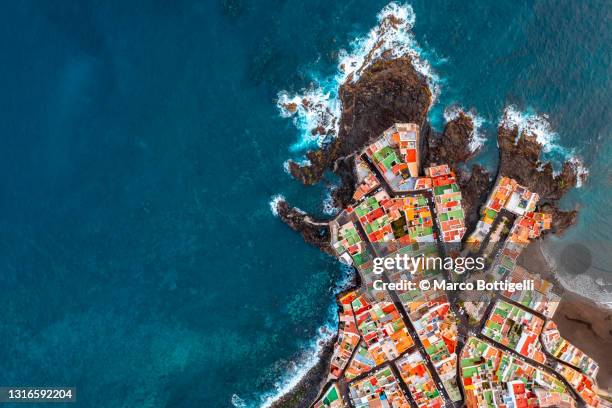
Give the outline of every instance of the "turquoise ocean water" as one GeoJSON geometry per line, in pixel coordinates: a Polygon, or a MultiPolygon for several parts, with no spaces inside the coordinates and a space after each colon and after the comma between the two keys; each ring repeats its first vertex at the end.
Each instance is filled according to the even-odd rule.
{"type": "MultiPolygon", "coordinates": [[[[25,2],[6,3],[0,16],[1,82],[0,215],[0,337],[0,385],[69,385],[78,387],[79,407],[205,407],[258,406],[273,396],[310,362],[322,326],[333,327],[333,293],[346,274],[335,261],[305,244],[273,215],[269,203],[277,193],[304,209],[322,215],[329,184],[303,188],[283,171],[284,161],[303,155],[303,132],[275,106],[280,91],[293,95],[321,84],[332,88],[341,49],[351,50],[351,42],[368,34],[387,2],[366,0],[346,2],[271,0],[144,2],[25,2]]],[[[485,142],[482,163],[494,166],[494,131],[506,105],[513,104],[524,120],[548,114],[544,135],[556,146],[547,153],[553,159],[578,155],[590,172],[589,181],[566,198],[566,206],[582,206],[579,225],[556,243],[587,242],[593,253],[593,277],[604,279],[610,227],[610,92],[610,6],[603,1],[576,4],[568,1],[502,2],[416,1],[409,3],[415,20],[412,49],[430,64],[440,93],[429,117],[441,129],[445,107],[455,104],[476,110],[485,142]]],[[[575,282],[576,289],[591,295],[603,288],[585,275],[575,282]]]]}

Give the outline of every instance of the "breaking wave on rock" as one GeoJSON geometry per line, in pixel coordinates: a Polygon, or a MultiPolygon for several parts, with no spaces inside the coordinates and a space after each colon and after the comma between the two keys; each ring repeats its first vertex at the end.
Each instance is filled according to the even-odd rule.
{"type": "Polygon", "coordinates": [[[285,197],[279,194],[277,194],[272,197],[270,202],[269,203],[270,208],[274,216],[278,216],[278,205],[280,202],[285,200],[285,197]]]}
{"type": "Polygon", "coordinates": [[[269,408],[278,400],[293,389],[319,361],[319,356],[325,346],[333,337],[337,330],[337,308],[334,303],[330,308],[328,322],[318,329],[318,334],[295,361],[291,362],[292,368],[286,372],[286,376],[280,379],[275,385],[273,391],[262,396],[259,408],[269,408]]]}
{"type": "Polygon", "coordinates": [[[473,125],[473,131],[469,145],[470,150],[474,152],[483,147],[486,140],[486,138],[482,132],[483,125],[485,124],[485,119],[477,115],[477,114],[473,109],[467,110],[467,111],[460,106],[456,105],[448,106],[444,111],[444,118],[447,123],[455,119],[462,113],[469,117],[472,121],[473,125]]]}
{"type": "Polygon", "coordinates": [[[518,128],[518,134],[515,143],[518,143],[519,138],[523,134],[534,136],[538,143],[542,145],[543,159],[550,160],[556,165],[560,161],[568,161],[575,166],[577,173],[577,182],[576,187],[581,187],[588,176],[589,172],[583,162],[576,154],[574,150],[566,148],[558,144],[559,136],[550,123],[548,115],[544,114],[539,114],[529,109],[524,111],[519,110],[516,106],[511,105],[505,108],[505,109],[499,125],[508,128],[518,128]]]}
{"type": "Polygon", "coordinates": [[[277,105],[282,117],[293,117],[293,123],[300,132],[300,139],[292,147],[292,151],[300,151],[313,146],[320,146],[338,134],[341,114],[341,104],[338,94],[339,87],[347,81],[356,81],[364,70],[379,58],[395,58],[403,56],[410,56],[415,69],[427,79],[434,101],[440,92],[440,81],[427,59],[423,57],[424,52],[418,45],[412,32],[416,19],[414,11],[410,5],[392,2],[383,8],[377,15],[378,24],[365,35],[356,38],[350,43],[348,49],[339,50],[337,70],[333,75],[321,76],[314,75],[311,86],[294,95],[284,90],[278,93],[277,105]]]}

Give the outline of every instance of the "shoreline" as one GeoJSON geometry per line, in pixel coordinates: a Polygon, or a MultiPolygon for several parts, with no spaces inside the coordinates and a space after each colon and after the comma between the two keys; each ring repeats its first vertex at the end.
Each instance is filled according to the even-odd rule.
{"type": "Polygon", "coordinates": [[[609,352],[612,348],[612,308],[596,302],[581,294],[573,292],[570,288],[565,287],[555,273],[554,266],[549,263],[544,252],[545,242],[539,240],[531,243],[524,252],[520,259],[520,264],[529,271],[538,273],[544,278],[553,282],[555,286],[562,293],[560,302],[552,320],[557,324],[559,331],[563,337],[580,349],[599,364],[599,371],[596,380],[600,389],[612,391],[612,357],[609,352]]]}
{"type": "Polygon", "coordinates": [[[328,368],[333,354],[335,343],[338,335],[336,334],[323,345],[317,357],[318,359],[315,365],[308,370],[296,385],[269,405],[270,408],[308,408],[313,404],[326,383],[327,379],[328,368]]]}
{"type": "MultiPolygon", "coordinates": [[[[578,293],[572,292],[570,288],[566,288],[556,276],[553,265],[549,263],[543,251],[544,242],[540,240],[531,243],[524,252],[520,260],[521,265],[531,272],[537,272],[544,278],[553,282],[556,288],[562,292],[562,298],[552,320],[556,323],[562,336],[595,360],[600,366],[596,379],[599,387],[604,390],[612,391],[612,364],[603,364],[612,358],[607,350],[612,350],[612,309],[597,303],[578,293]]],[[[271,404],[269,408],[308,408],[315,402],[320,392],[328,382],[327,371],[333,352],[334,345],[338,335],[337,330],[335,335],[321,347],[317,362],[297,383],[294,387],[271,404]]],[[[348,288],[343,289],[341,293],[359,288],[360,282],[354,280],[348,288]]]]}
{"type": "MultiPolygon", "coordinates": [[[[467,232],[474,229],[493,183],[502,176],[509,177],[539,195],[538,211],[553,216],[551,233],[559,235],[577,222],[578,208],[565,211],[558,206],[559,200],[572,188],[580,185],[586,176],[575,161],[563,160],[561,172],[555,172],[552,163],[542,158],[545,145],[540,133],[526,122],[530,117],[520,114],[511,106],[507,106],[498,126],[497,139],[499,162],[495,172],[490,172],[480,165],[465,166],[469,161],[478,155],[474,118],[459,110],[454,118],[449,118],[441,134],[431,128],[427,114],[435,97],[425,76],[418,69],[412,56],[386,53],[361,66],[356,77],[347,77],[339,84],[335,107],[340,110],[321,118],[310,130],[312,135],[324,136],[329,143],[320,143],[318,149],[306,151],[306,163],[287,161],[287,171],[304,185],[312,185],[321,181],[326,171],[331,171],[341,178],[341,184],[331,195],[336,208],[344,208],[351,204],[357,182],[352,155],[360,151],[393,123],[413,123],[417,125],[423,138],[420,161],[425,167],[447,162],[450,169],[456,172],[462,195],[467,232]],[[330,124],[337,128],[336,132],[326,132],[330,124]]],[[[596,360],[600,367],[597,379],[601,389],[610,389],[612,385],[612,365],[606,351],[612,348],[612,311],[564,287],[555,272],[555,262],[549,262],[542,248],[542,239],[531,243],[522,255],[520,265],[552,282],[562,296],[553,320],[558,324],[561,335],[596,360]]],[[[322,348],[317,364],[298,381],[295,386],[271,405],[274,408],[308,407],[315,403],[323,385],[328,383],[328,372],[321,367],[327,368],[333,349],[333,340],[322,348]]],[[[276,203],[276,213],[288,226],[301,234],[305,241],[330,255],[335,256],[328,239],[333,233],[324,221],[316,219],[281,200],[276,203]]],[[[305,99],[300,102],[286,103],[282,106],[288,117],[293,115],[304,116],[302,111],[313,108],[309,100],[305,99]]],[[[325,108],[329,105],[323,104],[314,108],[325,108]]]]}
{"type": "MultiPolygon", "coordinates": [[[[318,360],[299,380],[294,386],[269,405],[269,408],[308,408],[312,406],[323,391],[330,384],[329,373],[329,368],[337,339],[339,335],[339,325],[337,325],[335,334],[327,341],[322,346],[317,356],[318,360]]],[[[341,313],[341,306],[338,302],[339,298],[350,291],[357,290],[361,285],[361,280],[359,274],[354,270],[350,277],[350,282],[335,295],[336,313],[341,313]]]]}

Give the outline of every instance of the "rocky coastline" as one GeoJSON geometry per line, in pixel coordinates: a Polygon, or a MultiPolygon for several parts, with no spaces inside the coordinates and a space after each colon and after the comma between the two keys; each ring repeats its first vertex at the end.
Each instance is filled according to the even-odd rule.
{"type": "MultiPolygon", "coordinates": [[[[474,131],[474,124],[471,117],[461,112],[447,123],[441,134],[432,129],[427,120],[427,113],[433,99],[426,80],[414,67],[409,57],[376,61],[366,68],[355,82],[348,80],[339,90],[342,108],[338,135],[318,150],[307,152],[308,165],[303,165],[290,161],[288,167],[292,176],[307,186],[320,181],[326,171],[332,171],[340,178],[341,184],[333,193],[334,204],[339,208],[345,207],[351,200],[356,187],[356,177],[354,167],[354,154],[366,146],[390,126],[398,122],[410,122],[419,124],[421,131],[421,159],[424,166],[446,163],[456,172],[462,194],[468,234],[473,230],[479,218],[479,211],[497,177],[510,176],[541,196],[541,200],[537,210],[553,214],[554,222],[551,233],[560,234],[576,222],[578,209],[566,211],[559,208],[557,202],[567,191],[575,186],[580,176],[575,163],[565,162],[559,174],[554,174],[552,165],[541,161],[542,146],[534,135],[519,132],[519,128],[501,124],[498,129],[499,165],[495,174],[491,174],[482,166],[475,164],[469,168],[465,165],[479,153],[470,147],[474,131]]],[[[304,237],[305,241],[330,254],[332,250],[329,242],[330,232],[325,220],[316,220],[301,210],[291,207],[286,201],[279,201],[276,211],[282,220],[304,237]]],[[[308,385],[322,384],[327,375],[318,364],[294,390],[279,400],[273,407],[305,407],[313,403],[319,389],[306,393],[308,385]]],[[[586,347],[578,340],[575,345],[589,351],[592,347],[586,347]]],[[[322,356],[320,363],[326,361],[322,356]]]]}
{"type": "Polygon", "coordinates": [[[277,400],[271,404],[270,408],[307,408],[315,401],[327,380],[328,368],[333,354],[334,346],[337,337],[336,335],[323,345],[319,354],[317,363],[309,370],[295,387],[288,393],[282,396],[277,400]]]}
{"type": "Polygon", "coordinates": [[[560,234],[576,223],[578,213],[577,209],[566,211],[560,209],[556,204],[568,191],[576,186],[580,175],[576,163],[569,161],[563,162],[561,173],[555,174],[551,162],[540,162],[543,147],[534,135],[524,134],[518,134],[518,128],[512,128],[501,125],[498,130],[499,162],[498,173],[516,180],[521,184],[540,195],[539,210],[553,215],[553,224],[551,232],[555,234],[560,234]]]}
{"type": "Polygon", "coordinates": [[[280,219],[292,229],[300,233],[304,241],[320,249],[324,252],[332,256],[334,255],[331,247],[329,226],[327,221],[315,220],[303,211],[295,207],[291,207],[283,198],[276,203],[276,211],[280,219]]]}
{"type": "MultiPolygon", "coordinates": [[[[349,204],[356,187],[356,176],[354,172],[354,154],[366,146],[392,124],[399,122],[410,122],[419,124],[421,129],[421,158],[424,167],[445,162],[456,172],[463,195],[463,202],[468,233],[473,229],[479,217],[478,211],[486,199],[494,180],[500,176],[508,176],[541,195],[539,210],[553,214],[554,221],[552,233],[559,234],[576,223],[578,208],[566,211],[559,208],[557,202],[567,191],[575,186],[580,176],[576,164],[569,161],[564,162],[560,174],[554,174],[552,163],[540,161],[543,148],[534,135],[526,133],[519,134],[519,128],[501,125],[498,129],[499,163],[496,174],[491,174],[482,166],[475,164],[469,169],[464,165],[478,155],[478,150],[471,149],[470,144],[474,131],[474,125],[471,117],[462,112],[446,124],[441,135],[433,130],[426,119],[432,98],[426,79],[413,67],[411,57],[376,61],[365,70],[356,82],[348,81],[341,86],[339,92],[342,108],[338,136],[317,150],[306,152],[308,164],[302,165],[290,160],[287,166],[291,175],[306,185],[318,183],[328,169],[340,177],[340,186],[331,194],[336,208],[343,208],[349,204]]],[[[325,240],[330,234],[322,228],[323,220],[315,220],[307,214],[283,201],[278,209],[279,216],[292,228],[301,233],[306,241],[329,253],[331,249],[325,240]]]]}

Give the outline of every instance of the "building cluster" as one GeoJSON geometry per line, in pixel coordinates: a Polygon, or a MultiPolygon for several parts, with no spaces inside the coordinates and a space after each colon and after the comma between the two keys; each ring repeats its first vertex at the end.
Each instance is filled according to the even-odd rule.
{"type": "MultiPolygon", "coordinates": [[[[479,253],[486,258],[492,253],[494,258],[487,278],[494,281],[504,280],[513,273],[517,265],[517,260],[530,241],[540,236],[543,232],[551,227],[552,215],[534,212],[539,199],[538,194],[530,191],[509,177],[500,177],[488,199],[474,232],[467,238],[468,250],[473,253],[479,253]]],[[[475,302],[471,301],[466,302],[466,310],[472,318],[480,320],[488,303],[486,294],[482,294],[482,298],[475,302]]],[[[469,278],[473,280],[483,277],[474,275],[469,278]]]]}
{"type": "Polygon", "coordinates": [[[355,159],[357,186],[352,202],[330,223],[331,245],[342,262],[354,266],[360,274],[363,287],[338,296],[339,318],[338,336],[331,360],[328,384],[314,408],[367,407],[440,407],[463,400],[459,386],[463,386],[467,407],[575,407],[576,403],[569,393],[573,388],[589,406],[601,407],[594,380],[598,368],[595,362],[560,336],[551,320],[560,299],[550,283],[517,266],[517,259],[527,244],[551,227],[552,216],[535,211],[539,197],[510,178],[500,177],[486,203],[475,231],[466,241],[475,245],[466,251],[485,256],[489,269],[468,275],[468,280],[483,278],[516,282],[533,280],[535,289],[500,293],[507,299],[491,302],[491,296],[478,300],[462,299],[462,309],[455,315],[446,292],[431,290],[393,290],[400,303],[392,302],[387,290],[371,291],[373,281],[381,279],[388,283],[444,279],[443,271],[420,266],[415,270],[387,270],[382,276],[373,272],[373,260],[378,256],[408,255],[425,259],[438,256],[448,243],[461,242],[466,230],[461,192],[454,174],[446,164],[429,167],[420,175],[418,125],[398,124],[387,130],[355,159]],[[471,333],[458,357],[458,324],[463,312],[482,323],[481,333],[471,333]],[[566,384],[558,374],[543,368],[542,362],[564,375],[566,384]]]}
{"type": "Polygon", "coordinates": [[[465,225],[465,215],[461,204],[462,198],[460,189],[457,183],[455,175],[446,164],[441,166],[430,167],[425,170],[426,176],[430,178],[433,191],[438,222],[444,242],[460,242],[466,230],[465,225]]]}
{"type": "Polygon", "coordinates": [[[376,363],[366,347],[365,343],[361,341],[350,362],[344,373],[344,377],[348,380],[351,380],[363,374],[368,372],[376,367],[376,363]]]}
{"type": "Polygon", "coordinates": [[[545,326],[541,336],[544,347],[548,352],[556,358],[569,364],[578,369],[583,373],[592,378],[596,378],[599,367],[595,361],[575,346],[562,337],[556,325],[553,321],[548,321],[545,326]]]}
{"type": "Polygon", "coordinates": [[[513,179],[506,177],[500,177],[491,193],[485,206],[481,212],[482,216],[478,223],[474,232],[468,239],[469,243],[482,244],[492,230],[493,225],[503,209],[518,216],[522,216],[529,212],[533,212],[539,199],[538,194],[530,191],[526,188],[520,185],[513,179]]]}
{"type": "MultiPolygon", "coordinates": [[[[562,363],[556,363],[555,371],[561,374],[571,386],[581,397],[588,407],[596,408],[602,406],[602,402],[597,393],[596,386],[593,380],[585,375],[585,374],[562,363]]],[[[610,406],[607,402],[605,406],[610,406]]]]}
{"type": "Polygon", "coordinates": [[[335,222],[331,223],[332,233],[332,246],[338,255],[345,263],[354,265],[359,268],[371,261],[374,256],[368,250],[367,245],[361,237],[354,222],[343,212],[335,222]]]}
{"type": "Polygon", "coordinates": [[[541,314],[549,319],[553,317],[561,299],[559,295],[554,292],[554,285],[550,282],[534,274],[532,274],[522,267],[517,266],[506,280],[510,282],[518,283],[527,280],[533,281],[534,285],[534,290],[524,290],[511,292],[507,291],[503,292],[503,296],[509,299],[541,314]]]}
{"type": "Polygon", "coordinates": [[[385,191],[380,191],[375,194],[366,198],[353,209],[370,242],[377,245],[380,250],[388,253],[397,251],[402,247],[406,247],[418,242],[434,242],[433,225],[433,219],[425,197],[421,195],[395,198],[390,198],[385,191]]]}
{"type": "Polygon", "coordinates": [[[527,245],[532,240],[539,237],[542,233],[542,232],[551,228],[552,220],[552,215],[550,214],[535,212],[528,212],[518,218],[514,225],[510,235],[510,241],[521,244],[527,245]]]}
{"type": "Polygon", "coordinates": [[[394,191],[402,191],[413,190],[419,175],[419,130],[417,124],[397,124],[383,132],[380,138],[364,149],[364,153],[369,160],[374,164],[382,176],[394,191]]]}
{"type": "Polygon", "coordinates": [[[412,353],[406,354],[395,362],[401,377],[408,387],[410,393],[414,401],[419,408],[439,408],[444,406],[444,400],[439,391],[421,355],[417,351],[412,353]]]}
{"type": "Polygon", "coordinates": [[[362,379],[350,383],[349,388],[349,394],[354,407],[357,408],[389,407],[398,408],[409,408],[410,405],[400,386],[397,378],[389,365],[384,365],[379,369],[362,379]]]}
{"type": "Polygon", "coordinates": [[[360,335],[357,328],[353,311],[351,304],[353,300],[358,296],[354,290],[338,298],[340,306],[339,317],[338,336],[330,363],[330,376],[336,379],[340,377],[355,349],[359,343],[360,339],[360,335]]]}
{"type": "Polygon", "coordinates": [[[361,334],[369,353],[373,358],[377,365],[396,359],[404,352],[410,348],[414,343],[413,339],[411,338],[400,313],[392,302],[380,301],[371,303],[365,295],[361,295],[352,301],[352,306],[355,316],[358,329],[361,334]]]}
{"type": "Polygon", "coordinates": [[[401,294],[400,298],[404,307],[408,313],[409,317],[426,352],[429,356],[433,365],[444,384],[444,386],[452,400],[457,400],[461,398],[456,382],[456,374],[457,358],[456,354],[457,340],[457,319],[450,307],[449,301],[445,292],[432,290],[426,291],[417,290],[401,294]]]}
{"type": "Polygon", "coordinates": [[[546,361],[545,354],[542,352],[539,340],[539,336],[543,328],[544,322],[541,318],[519,307],[499,299],[495,304],[485,325],[482,330],[482,334],[524,356],[541,363],[546,361]]]}
{"type": "Polygon", "coordinates": [[[538,399],[539,405],[540,407],[545,408],[549,407],[552,408],[573,408],[577,405],[574,399],[567,394],[568,393],[563,393],[546,390],[540,388],[536,388],[535,393],[538,399]]]}
{"type": "Polygon", "coordinates": [[[565,401],[573,407],[573,400],[568,394],[563,383],[551,375],[478,338],[470,337],[462,351],[461,360],[461,372],[466,401],[466,405],[470,407],[497,407],[516,408],[545,406],[544,401],[560,400],[565,401]]]}
{"type": "Polygon", "coordinates": [[[355,161],[355,170],[358,182],[355,192],[353,196],[353,201],[358,202],[364,198],[368,194],[376,189],[381,185],[378,179],[374,173],[370,169],[367,163],[366,164],[360,156],[356,156],[355,161]]]}
{"type": "Polygon", "coordinates": [[[503,244],[501,251],[501,256],[499,256],[494,267],[492,268],[494,279],[504,279],[515,270],[518,258],[522,252],[527,246],[531,240],[539,237],[541,233],[551,227],[552,215],[535,212],[528,212],[516,219],[510,231],[509,236],[503,244]]]}

